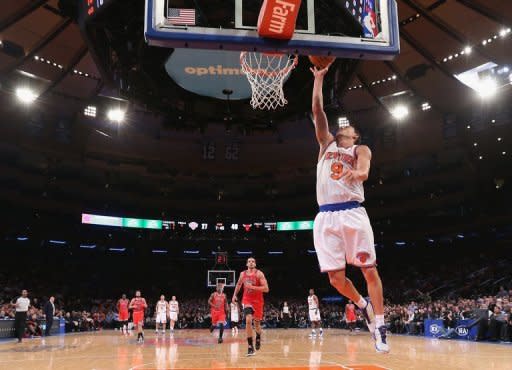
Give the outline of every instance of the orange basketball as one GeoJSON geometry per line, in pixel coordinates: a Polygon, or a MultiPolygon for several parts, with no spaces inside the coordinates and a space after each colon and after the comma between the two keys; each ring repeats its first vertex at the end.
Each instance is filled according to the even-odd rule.
{"type": "Polygon", "coordinates": [[[333,56],[308,56],[310,62],[318,68],[321,69],[325,68],[331,64],[337,58],[333,56]]]}

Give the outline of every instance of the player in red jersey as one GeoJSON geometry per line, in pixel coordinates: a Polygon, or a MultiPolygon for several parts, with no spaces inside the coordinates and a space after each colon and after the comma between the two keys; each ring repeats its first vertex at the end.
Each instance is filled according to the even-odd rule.
{"type": "Polygon", "coordinates": [[[120,327],[121,331],[123,334],[128,332],[128,328],[129,312],[128,305],[129,307],[129,301],[126,296],[126,294],[122,294],[122,298],[119,299],[117,303],[118,316],[118,320],[120,327]]]}
{"type": "Polygon", "coordinates": [[[146,307],[147,309],[147,304],[145,299],[141,297],[141,293],[138,289],[135,294],[135,298],[130,301],[129,308],[133,310],[133,322],[135,327],[136,325],[138,334],[137,339],[138,343],[144,343],[143,323],[144,325],[144,314],[146,307]]]}
{"type": "Polygon", "coordinates": [[[223,343],[223,338],[224,326],[226,323],[226,313],[228,309],[227,300],[226,296],[223,292],[223,288],[222,284],[217,284],[216,292],[212,293],[208,301],[211,311],[211,323],[210,332],[213,332],[216,326],[219,326],[219,334],[218,343],[223,343]]]}
{"type": "Polygon", "coordinates": [[[254,349],[259,350],[261,346],[261,332],[262,334],[261,321],[263,318],[263,306],[264,304],[263,293],[268,293],[269,289],[267,281],[262,271],[256,269],[256,260],[251,256],[247,261],[247,270],[242,272],[236,286],[232,301],[236,303],[238,294],[243,285],[244,288],[242,304],[246,320],[246,330],[248,345],[249,347],[247,356],[253,356],[255,353],[254,349]],[[253,345],[253,335],[252,324],[254,320],[256,335],[256,339],[255,348],[253,345]]]}
{"type": "Polygon", "coordinates": [[[345,307],[345,319],[348,327],[351,332],[354,330],[356,323],[356,319],[357,321],[355,306],[350,299],[349,301],[345,307]]]}

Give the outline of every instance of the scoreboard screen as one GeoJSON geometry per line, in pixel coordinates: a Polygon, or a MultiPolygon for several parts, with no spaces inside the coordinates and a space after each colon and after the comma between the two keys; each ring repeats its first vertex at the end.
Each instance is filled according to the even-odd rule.
{"type": "Polygon", "coordinates": [[[86,20],[88,18],[92,17],[98,13],[104,7],[110,3],[111,3],[115,0],[80,0],[81,2],[81,18],[82,20],[86,20]]]}

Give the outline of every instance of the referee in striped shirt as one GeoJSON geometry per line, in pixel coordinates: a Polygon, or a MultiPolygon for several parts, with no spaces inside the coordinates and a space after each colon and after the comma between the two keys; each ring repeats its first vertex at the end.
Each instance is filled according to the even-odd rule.
{"type": "Polygon", "coordinates": [[[15,329],[18,339],[18,343],[21,343],[25,330],[27,315],[28,310],[30,305],[30,299],[26,297],[28,294],[27,290],[22,290],[21,295],[16,301],[15,306],[15,329]]]}

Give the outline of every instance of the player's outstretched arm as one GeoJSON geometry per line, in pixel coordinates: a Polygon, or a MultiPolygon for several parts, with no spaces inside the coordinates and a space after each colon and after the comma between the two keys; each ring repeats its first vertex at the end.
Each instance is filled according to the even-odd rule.
{"type": "Polygon", "coordinates": [[[214,294],[212,293],[209,298],[208,300],[208,304],[211,308],[213,305],[213,298],[214,294]]]}
{"type": "Polygon", "coordinates": [[[334,140],[333,134],[329,133],[327,116],[326,116],[323,105],[323,83],[325,75],[328,71],[329,66],[321,70],[315,67],[310,68],[310,69],[314,76],[314,83],[312,97],[312,110],[315,129],[316,137],[321,149],[321,154],[327,145],[334,140]]]}
{"type": "Polygon", "coordinates": [[[134,299],[132,298],[129,304],[129,309],[133,309],[134,307],[134,299]]]}

